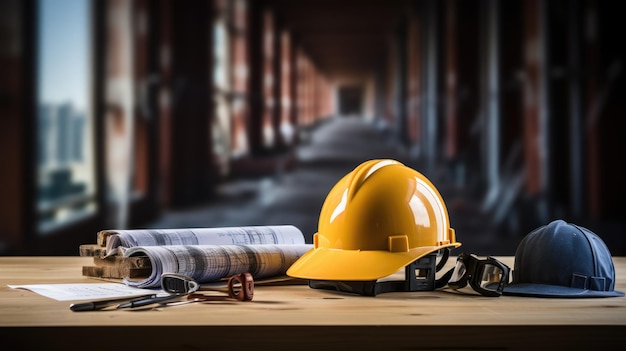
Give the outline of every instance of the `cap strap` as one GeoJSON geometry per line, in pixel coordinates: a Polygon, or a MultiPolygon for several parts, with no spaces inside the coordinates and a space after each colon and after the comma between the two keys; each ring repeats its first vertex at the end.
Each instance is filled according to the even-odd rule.
{"type": "Polygon", "coordinates": [[[607,291],[606,286],[607,281],[605,277],[591,277],[575,273],[571,277],[570,287],[575,288],[588,290],[601,291],[607,291]]]}
{"type": "Polygon", "coordinates": [[[609,290],[607,288],[606,281],[605,277],[590,277],[590,282],[589,289],[592,290],[601,291],[605,291],[609,290]]]}
{"type": "Polygon", "coordinates": [[[580,289],[587,289],[588,287],[588,276],[583,275],[575,273],[573,273],[571,279],[570,283],[570,287],[580,289]]]}

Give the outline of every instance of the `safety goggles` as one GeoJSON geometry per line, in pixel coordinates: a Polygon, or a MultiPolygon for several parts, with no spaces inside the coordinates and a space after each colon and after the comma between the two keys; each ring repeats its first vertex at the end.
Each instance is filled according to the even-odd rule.
{"type": "Polygon", "coordinates": [[[484,296],[497,297],[501,295],[503,290],[509,279],[510,268],[506,265],[492,257],[488,257],[485,259],[479,259],[475,254],[469,254],[463,253],[457,257],[456,265],[447,286],[453,289],[461,289],[469,284],[474,290],[484,296]]]}

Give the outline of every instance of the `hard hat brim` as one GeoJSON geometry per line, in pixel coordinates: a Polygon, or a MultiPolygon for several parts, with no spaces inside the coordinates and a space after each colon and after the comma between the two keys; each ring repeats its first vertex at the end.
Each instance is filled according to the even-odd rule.
{"type": "Polygon", "coordinates": [[[296,261],[287,271],[287,275],[303,279],[349,281],[369,281],[384,278],[394,273],[420,258],[444,248],[460,247],[461,243],[451,243],[446,245],[436,246],[424,246],[411,249],[406,252],[392,252],[380,250],[343,250],[328,248],[319,248],[311,249],[296,261]]]}

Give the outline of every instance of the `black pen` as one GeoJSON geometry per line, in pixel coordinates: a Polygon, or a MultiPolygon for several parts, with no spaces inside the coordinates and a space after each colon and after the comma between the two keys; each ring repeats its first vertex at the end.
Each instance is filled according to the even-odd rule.
{"type": "Polygon", "coordinates": [[[154,295],[143,299],[137,299],[118,305],[117,309],[129,308],[133,308],[146,306],[154,304],[159,304],[176,298],[180,298],[182,295],[170,294],[172,295],[158,296],[154,295]]]}
{"type": "Polygon", "coordinates": [[[147,294],[143,295],[121,298],[103,300],[99,300],[81,303],[71,304],[70,306],[70,310],[78,312],[83,311],[92,311],[104,309],[104,308],[118,304],[131,300],[143,299],[144,298],[156,297],[156,294],[147,294]]]}

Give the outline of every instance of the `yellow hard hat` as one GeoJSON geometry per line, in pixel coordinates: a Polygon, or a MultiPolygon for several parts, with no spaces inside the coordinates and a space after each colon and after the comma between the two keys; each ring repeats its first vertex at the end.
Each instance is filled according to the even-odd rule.
{"type": "Polygon", "coordinates": [[[314,247],[300,258],[288,269],[287,274],[293,277],[316,280],[369,281],[386,277],[417,260],[441,249],[461,246],[456,240],[454,230],[450,227],[448,213],[442,197],[430,181],[417,171],[391,159],[368,160],[342,178],[331,190],[327,196],[321,210],[317,232],[313,238],[314,247]]]}

